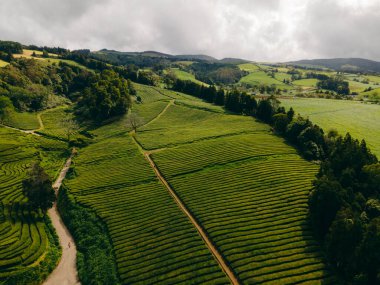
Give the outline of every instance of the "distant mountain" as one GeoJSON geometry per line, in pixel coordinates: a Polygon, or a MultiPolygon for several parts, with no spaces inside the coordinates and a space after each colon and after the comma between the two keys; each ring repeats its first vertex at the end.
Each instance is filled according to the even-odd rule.
{"type": "Polygon", "coordinates": [[[185,60],[192,60],[199,61],[197,60],[206,61],[219,61],[215,58],[207,55],[203,55],[201,54],[199,55],[175,55],[174,57],[178,59],[185,60]]]}
{"type": "Polygon", "coordinates": [[[251,61],[238,58],[224,58],[218,61],[222,63],[235,64],[242,64],[251,62],[251,61]]]}
{"type": "Polygon", "coordinates": [[[362,72],[380,72],[380,62],[375,61],[366,59],[358,58],[333,58],[331,59],[321,59],[303,60],[288,62],[286,63],[289,64],[303,66],[325,67],[339,71],[362,72]]]}
{"type": "Polygon", "coordinates": [[[102,50],[95,52],[92,53],[97,54],[113,54],[129,56],[141,56],[154,57],[158,57],[167,58],[172,57],[172,55],[154,51],[135,52],[125,52],[113,50],[103,49],[102,50]]]}

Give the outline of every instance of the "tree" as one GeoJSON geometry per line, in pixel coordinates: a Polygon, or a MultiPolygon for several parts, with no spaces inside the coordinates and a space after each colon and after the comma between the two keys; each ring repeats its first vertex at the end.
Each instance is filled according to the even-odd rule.
{"type": "Polygon", "coordinates": [[[0,123],[3,123],[8,119],[13,108],[13,105],[11,101],[8,97],[4,96],[0,96],[0,123]]]}
{"type": "Polygon", "coordinates": [[[23,194],[28,198],[28,203],[37,210],[40,209],[45,215],[48,209],[52,207],[56,199],[55,191],[52,187],[52,182],[49,177],[44,170],[40,165],[38,161],[32,164],[32,165],[27,174],[27,178],[22,181],[23,194]]]}
{"type": "Polygon", "coordinates": [[[47,58],[49,57],[49,53],[45,50],[43,50],[43,52],[42,57],[47,58]]]}
{"type": "Polygon", "coordinates": [[[345,200],[347,200],[347,194],[346,192],[337,181],[333,181],[329,180],[325,175],[314,182],[316,188],[310,193],[309,202],[310,215],[311,221],[317,234],[320,238],[324,238],[329,229],[331,224],[335,218],[337,213],[343,205],[345,200]]]}
{"type": "Polygon", "coordinates": [[[293,119],[294,115],[294,113],[295,113],[292,107],[291,106],[288,112],[287,111],[287,116],[290,123],[293,119]]]}
{"type": "Polygon", "coordinates": [[[62,118],[60,123],[62,128],[64,131],[67,137],[67,140],[70,144],[70,137],[79,130],[79,127],[75,120],[69,117],[65,117],[63,118],[62,118]]]}
{"type": "Polygon", "coordinates": [[[129,113],[127,116],[127,125],[130,129],[131,127],[136,134],[137,130],[137,126],[138,128],[142,123],[143,121],[141,117],[140,117],[135,113],[129,113]]]}
{"type": "Polygon", "coordinates": [[[356,218],[353,212],[350,208],[342,208],[337,214],[335,219],[330,228],[330,230],[326,238],[326,243],[327,253],[329,260],[347,279],[351,279],[356,267],[356,263],[355,252],[362,238],[363,230],[360,220],[356,218]]]}
{"type": "Polygon", "coordinates": [[[275,129],[277,133],[283,134],[286,132],[287,126],[289,122],[289,120],[287,114],[280,113],[273,116],[274,126],[275,129]]]}

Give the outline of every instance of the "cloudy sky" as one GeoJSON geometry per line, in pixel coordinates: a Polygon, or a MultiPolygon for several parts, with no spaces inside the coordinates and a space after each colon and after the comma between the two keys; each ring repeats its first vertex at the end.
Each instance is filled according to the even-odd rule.
{"type": "Polygon", "coordinates": [[[0,39],[19,41],[26,44],[32,44],[65,47],[71,49],[88,48],[95,51],[104,48],[126,51],[136,51],[153,50],[175,54],[208,54],[218,58],[229,57],[236,57],[260,61],[282,61],[308,58],[361,57],[380,61],[380,0],[32,0],[0,0],[0,39]]]}

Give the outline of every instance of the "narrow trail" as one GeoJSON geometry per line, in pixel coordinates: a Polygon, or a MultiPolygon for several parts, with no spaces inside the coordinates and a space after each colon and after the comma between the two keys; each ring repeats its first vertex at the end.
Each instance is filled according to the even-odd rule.
{"type": "Polygon", "coordinates": [[[236,285],[240,283],[237,277],[233,271],[219,252],[213,243],[209,238],[207,234],[201,225],[197,221],[178,196],[175,191],[174,191],[158,169],[154,161],[153,161],[148,153],[144,153],[145,158],[147,159],[154,171],[156,175],[163,185],[165,186],[169,193],[182,211],[188,218],[193,225],[201,236],[204,241],[206,245],[230,280],[232,284],[236,285]]]}
{"type": "Polygon", "coordinates": [[[25,130],[13,127],[7,125],[1,124],[1,126],[2,126],[9,129],[22,132],[28,134],[36,135],[37,136],[41,136],[40,134],[36,133],[35,134],[35,130],[25,130]]]}
{"type": "Polygon", "coordinates": [[[151,120],[145,124],[141,126],[146,126],[152,123],[161,117],[167,110],[170,106],[174,105],[175,100],[173,99],[174,100],[170,100],[166,107],[155,117],[151,120]]]}
{"type": "Polygon", "coordinates": [[[0,124],[2,126],[6,128],[22,132],[28,134],[36,135],[37,136],[42,136],[39,134],[35,132],[40,131],[44,129],[44,125],[41,116],[43,113],[49,111],[48,109],[37,114],[36,116],[39,123],[39,128],[37,129],[29,130],[25,130],[9,126],[5,124],[0,124]]]}
{"type": "MultiPolygon", "coordinates": [[[[48,211],[49,216],[59,238],[60,244],[62,248],[62,254],[61,259],[58,265],[43,284],[44,285],[69,285],[80,284],[77,273],[76,264],[76,256],[77,252],[75,244],[73,239],[70,233],[64,224],[62,220],[58,211],[56,202],[53,207],[48,211]]],[[[58,177],[53,185],[53,187],[57,194],[61,186],[62,182],[66,175],[71,165],[72,155],[67,160],[58,177]]]]}
{"type": "MultiPolygon", "coordinates": [[[[144,156],[149,163],[151,167],[154,171],[156,176],[165,187],[176,203],[182,212],[185,214],[196,229],[205,243],[209,250],[212,254],[233,285],[241,284],[238,278],[211,240],[208,236],[206,232],[196,219],[169,184],[158,169],[155,163],[152,159],[150,155],[156,150],[150,151],[145,150],[141,144],[137,141],[134,130],[129,133],[133,141],[137,146],[139,150],[144,156]]],[[[169,107],[173,104],[175,100],[171,100],[164,110],[157,115],[153,120],[144,125],[145,126],[156,120],[164,114],[169,107]]],[[[157,151],[163,150],[161,149],[157,151]]]]}

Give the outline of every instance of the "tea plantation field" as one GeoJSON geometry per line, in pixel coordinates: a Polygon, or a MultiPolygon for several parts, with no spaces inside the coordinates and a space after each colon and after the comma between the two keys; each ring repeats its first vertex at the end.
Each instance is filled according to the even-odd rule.
{"type": "Polygon", "coordinates": [[[31,163],[39,159],[42,161],[42,165],[48,170],[48,174],[54,179],[64,160],[63,154],[65,146],[60,142],[48,140],[44,138],[31,135],[27,135],[20,132],[0,127],[0,181],[0,284],[14,284],[14,279],[26,281],[20,276],[28,276],[26,280],[43,280],[54,267],[59,257],[59,252],[54,238],[54,234],[47,224],[41,213],[37,213],[28,208],[25,204],[25,199],[22,193],[21,182],[25,175],[27,169],[31,163]]]}
{"type": "Polygon", "coordinates": [[[296,113],[298,113],[305,117],[309,117],[312,122],[322,127],[326,132],[331,129],[336,129],[343,135],[348,132],[355,138],[360,140],[364,138],[371,149],[378,157],[380,154],[380,122],[378,119],[380,115],[380,106],[373,104],[367,104],[356,101],[306,98],[296,98],[292,99],[281,99],[282,105],[288,108],[293,107],[296,113]]]}
{"type": "Polygon", "coordinates": [[[242,284],[321,284],[330,280],[330,274],[327,270],[317,244],[313,238],[306,221],[307,211],[307,199],[312,180],[318,167],[300,158],[294,149],[270,132],[269,127],[250,118],[226,113],[220,108],[182,94],[157,88],[137,85],[137,90],[142,99],[142,104],[135,104],[132,110],[145,118],[135,134],[130,133],[124,118],[91,131],[95,136],[94,143],[82,149],[75,161],[75,177],[65,182],[75,201],[94,210],[106,224],[114,247],[119,276],[123,283],[144,284],[172,284],[177,283],[208,284],[224,284],[230,282],[190,221],[179,208],[164,186],[158,180],[152,168],[144,157],[144,153],[151,156],[160,172],[203,228],[242,284]]]}

